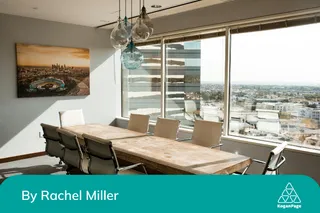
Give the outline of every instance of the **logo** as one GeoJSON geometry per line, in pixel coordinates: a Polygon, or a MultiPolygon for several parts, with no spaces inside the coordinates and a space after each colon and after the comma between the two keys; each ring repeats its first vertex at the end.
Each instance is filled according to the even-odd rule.
{"type": "Polygon", "coordinates": [[[291,208],[300,209],[301,207],[301,200],[291,183],[289,182],[286,186],[278,200],[278,204],[277,207],[280,208],[284,209],[291,208]]]}

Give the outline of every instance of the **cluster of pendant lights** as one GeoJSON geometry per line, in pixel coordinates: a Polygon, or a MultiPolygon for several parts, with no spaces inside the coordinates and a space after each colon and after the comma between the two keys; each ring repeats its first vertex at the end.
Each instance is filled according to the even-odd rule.
{"type": "MultiPolygon", "coordinates": [[[[121,19],[120,6],[120,0],[119,1],[119,15],[118,22],[116,26],[112,31],[110,35],[111,45],[116,49],[123,50],[121,55],[121,59],[123,66],[130,70],[136,69],[140,67],[144,59],[143,54],[135,46],[134,42],[141,42],[145,41],[152,35],[153,31],[153,25],[147,13],[144,4],[143,0],[143,6],[141,9],[141,0],[140,0],[140,4],[139,8],[140,12],[139,16],[137,19],[135,24],[133,25],[131,18],[131,24],[128,20],[127,16],[125,15],[124,19],[121,19]]],[[[132,18],[132,0],[131,1],[131,16],[132,18]]],[[[125,8],[128,2],[125,0],[125,8]]],[[[125,10],[126,13],[126,7],[125,10]]]]}

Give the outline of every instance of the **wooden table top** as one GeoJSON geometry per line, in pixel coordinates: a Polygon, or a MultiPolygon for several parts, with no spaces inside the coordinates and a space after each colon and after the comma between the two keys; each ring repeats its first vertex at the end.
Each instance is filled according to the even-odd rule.
{"type": "Polygon", "coordinates": [[[165,174],[231,174],[244,168],[251,163],[251,159],[248,157],[196,145],[189,143],[176,141],[164,138],[153,136],[146,136],[145,134],[107,125],[95,124],[88,124],[62,128],[77,134],[80,139],[82,139],[82,134],[87,134],[107,140],[111,141],[116,152],[118,158],[133,163],[144,163],[146,166],[165,174]]]}
{"type": "Polygon", "coordinates": [[[84,125],[80,125],[65,127],[62,128],[64,129],[74,133],[78,136],[79,139],[83,139],[82,134],[86,134],[94,136],[108,140],[111,139],[127,138],[145,136],[146,134],[125,129],[108,125],[98,124],[88,124],[84,125]]]}
{"type": "Polygon", "coordinates": [[[120,139],[118,140],[111,140],[118,157],[124,160],[134,163],[140,162],[146,164],[147,167],[151,165],[155,169],[166,174],[231,174],[244,168],[251,163],[251,159],[248,157],[200,146],[189,143],[175,141],[163,138],[152,136],[144,136],[146,137],[120,139]]]}

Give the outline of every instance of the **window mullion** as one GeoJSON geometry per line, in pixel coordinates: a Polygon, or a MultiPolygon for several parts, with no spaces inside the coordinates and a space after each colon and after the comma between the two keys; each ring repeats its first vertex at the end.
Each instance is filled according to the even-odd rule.
{"type": "Polygon", "coordinates": [[[223,135],[226,136],[228,135],[229,129],[229,123],[230,103],[230,72],[231,52],[231,36],[230,29],[228,26],[226,29],[225,50],[225,73],[224,78],[225,76],[224,83],[224,128],[223,135]]]}
{"type": "Polygon", "coordinates": [[[163,118],[165,117],[166,107],[166,52],[165,41],[163,37],[161,40],[161,117],[163,118]]]}

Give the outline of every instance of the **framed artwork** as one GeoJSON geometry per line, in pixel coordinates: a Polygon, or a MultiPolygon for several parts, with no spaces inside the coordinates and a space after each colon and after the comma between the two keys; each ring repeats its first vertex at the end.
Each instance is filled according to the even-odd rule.
{"type": "Polygon", "coordinates": [[[16,50],[17,78],[18,98],[29,97],[63,96],[85,96],[90,94],[90,56],[89,49],[80,48],[60,47],[28,44],[16,43],[16,50]]]}

